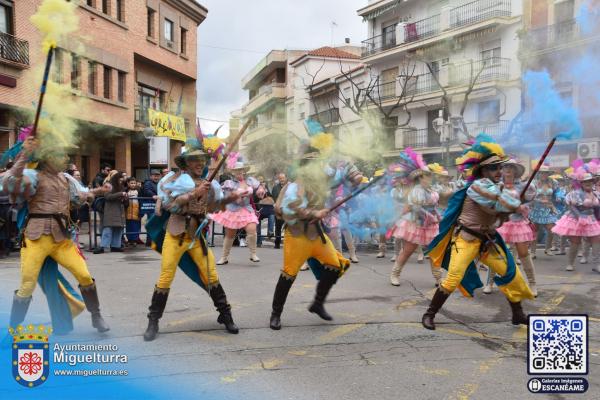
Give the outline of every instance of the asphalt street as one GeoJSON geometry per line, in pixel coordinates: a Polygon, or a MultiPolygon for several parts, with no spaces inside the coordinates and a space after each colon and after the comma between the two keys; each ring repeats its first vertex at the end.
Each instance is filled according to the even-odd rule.
{"type": "MultiPolygon", "coordinates": [[[[172,288],[165,314],[160,322],[161,332],[156,341],[147,343],[141,338],[147,324],[146,313],[160,266],[159,255],[144,247],[124,252],[95,255],[86,252],[90,269],[98,284],[103,314],[112,329],[106,334],[98,334],[91,327],[87,312],[77,317],[75,333],[55,340],[63,342],[115,344],[130,353],[130,366],[133,370],[126,379],[151,387],[161,377],[167,377],[174,387],[194,382],[194,397],[282,399],[502,399],[576,398],[600,399],[600,274],[592,272],[592,265],[579,265],[574,273],[564,271],[564,256],[539,256],[536,262],[539,297],[523,306],[528,313],[584,313],[589,315],[590,389],[585,396],[550,396],[528,393],[527,386],[526,328],[511,326],[509,305],[497,289],[489,296],[479,292],[473,300],[455,292],[436,319],[438,330],[428,331],[421,327],[420,320],[434,291],[433,281],[427,264],[417,264],[415,258],[403,269],[401,287],[390,286],[388,277],[393,264],[388,259],[378,259],[370,252],[359,253],[360,259],[331,291],[326,307],[335,319],[329,323],[306,311],[313,297],[316,282],[310,271],[301,272],[291,291],[282,318],[283,330],[273,332],[268,325],[273,291],[281,268],[282,251],[266,247],[259,249],[260,263],[250,263],[246,248],[234,248],[228,265],[218,267],[220,278],[233,308],[234,319],[241,330],[239,335],[228,335],[216,321],[217,314],[209,297],[179,271],[172,288]]],[[[6,318],[12,292],[19,282],[19,259],[15,256],[0,260],[3,314],[6,318]]],[[[47,322],[48,312],[44,296],[37,288],[28,318],[47,322]]],[[[45,389],[60,391],[61,386],[69,384],[68,379],[53,379],[45,389]]],[[[217,246],[214,250],[218,258],[221,249],[217,246]]]]}

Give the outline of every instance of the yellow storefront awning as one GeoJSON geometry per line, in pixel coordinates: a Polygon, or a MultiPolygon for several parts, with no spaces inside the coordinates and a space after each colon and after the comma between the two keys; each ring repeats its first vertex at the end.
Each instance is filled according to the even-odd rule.
{"type": "Polygon", "coordinates": [[[149,125],[155,130],[157,136],[161,136],[168,137],[172,139],[184,142],[186,141],[185,122],[184,118],[158,111],[148,108],[149,125]]]}

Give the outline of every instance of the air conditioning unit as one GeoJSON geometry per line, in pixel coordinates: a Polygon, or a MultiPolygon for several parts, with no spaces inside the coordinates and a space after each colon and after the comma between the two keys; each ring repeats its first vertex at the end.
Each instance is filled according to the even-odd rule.
{"type": "Polygon", "coordinates": [[[577,157],[580,159],[584,159],[595,158],[599,157],[600,153],[600,147],[597,142],[589,142],[587,143],[579,143],[577,147],[577,157]]]}

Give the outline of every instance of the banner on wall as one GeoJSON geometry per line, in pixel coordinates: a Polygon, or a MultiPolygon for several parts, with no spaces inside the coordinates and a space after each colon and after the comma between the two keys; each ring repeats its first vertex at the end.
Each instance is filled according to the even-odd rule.
{"type": "Polygon", "coordinates": [[[148,108],[149,125],[156,131],[156,136],[163,137],[167,137],[171,139],[186,142],[185,122],[184,118],[158,111],[148,108]]]}

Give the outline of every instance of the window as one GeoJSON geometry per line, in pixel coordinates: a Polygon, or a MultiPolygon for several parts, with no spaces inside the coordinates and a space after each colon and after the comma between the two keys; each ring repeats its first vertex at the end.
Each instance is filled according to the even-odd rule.
{"type": "Polygon", "coordinates": [[[500,64],[501,54],[501,47],[498,47],[482,51],[481,54],[481,58],[483,62],[483,66],[486,67],[500,64]]]}
{"type": "Polygon", "coordinates": [[[109,14],[110,12],[110,0],[102,0],[102,12],[105,14],[109,14]]]}
{"type": "Polygon", "coordinates": [[[112,91],[112,68],[108,67],[109,66],[104,66],[103,69],[103,94],[104,98],[109,99],[111,99],[112,91]]]}
{"type": "Polygon", "coordinates": [[[180,42],[181,44],[181,48],[180,52],[184,55],[187,54],[186,47],[187,49],[187,30],[183,28],[181,28],[181,38],[180,42]]]}
{"type": "Polygon", "coordinates": [[[138,85],[138,95],[139,115],[137,118],[137,122],[147,122],[148,118],[148,109],[151,108],[156,110],[160,110],[161,93],[159,90],[141,85],[138,85]]]}
{"type": "Polygon", "coordinates": [[[63,72],[64,56],[63,58],[64,52],[60,49],[56,48],[54,51],[54,60],[53,67],[54,69],[52,78],[56,83],[63,84],[63,72]]]}
{"type": "Polygon", "coordinates": [[[165,19],[164,24],[164,34],[165,40],[172,42],[173,40],[173,30],[174,24],[171,20],[165,19]]]}
{"type": "Polygon", "coordinates": [[[119,21],[123,22],[124,20],[124,9],[123,0],[116,0],[116,17],[119,21]]]}
{"type": "Polygon", "coordinates": [[[491,101],[478,102],[478,124],[481,125],[493,123],[499,121],[500,109],[500,100],[489,100],[491,101]]]}
{"type": "Polygon", "coordinates": [[[71,55],[71,88],[74,89],[80,89],[81,66],[81,62],[80,57],[73,53],[71,55]]]}
{"type": "Polygon", "coordinates": [[[96,95],[97,93],[97,66],[95,62],[89,60],[88,65],[88,90],[89,94],[96,95]]]}
{"type": "Polygon", "coordinates": [[[121,71],[118,71],[118,101],[122,103],[126,102],[125,101],[126,80],[126,73],[121,71]]]}
{"type": "Polygon", "coordinates": [[[383,27],[382,30],[383,49],[386,49],[392,47],[396,45],[396,28],[397,24],[394,23],[394,24],[383,27]]]}
{"type": "Polygon", "coordinates": [[[150,38],[155,36],[154,21],[155,17],[155,12],[153,9],[147,8],[147,34],[150,38]]]}
{"type": "Polygon", "coordinates": [[[0,0],[0,32],[4,33],[13,34],[12,23],[12,3],[5,3],[0,0]]]}
{"type": "Polygon", "coordinates": [[[86,0],[86,4],[91,7],[94,7],[95,9],[95,0],[86,0]]]}

